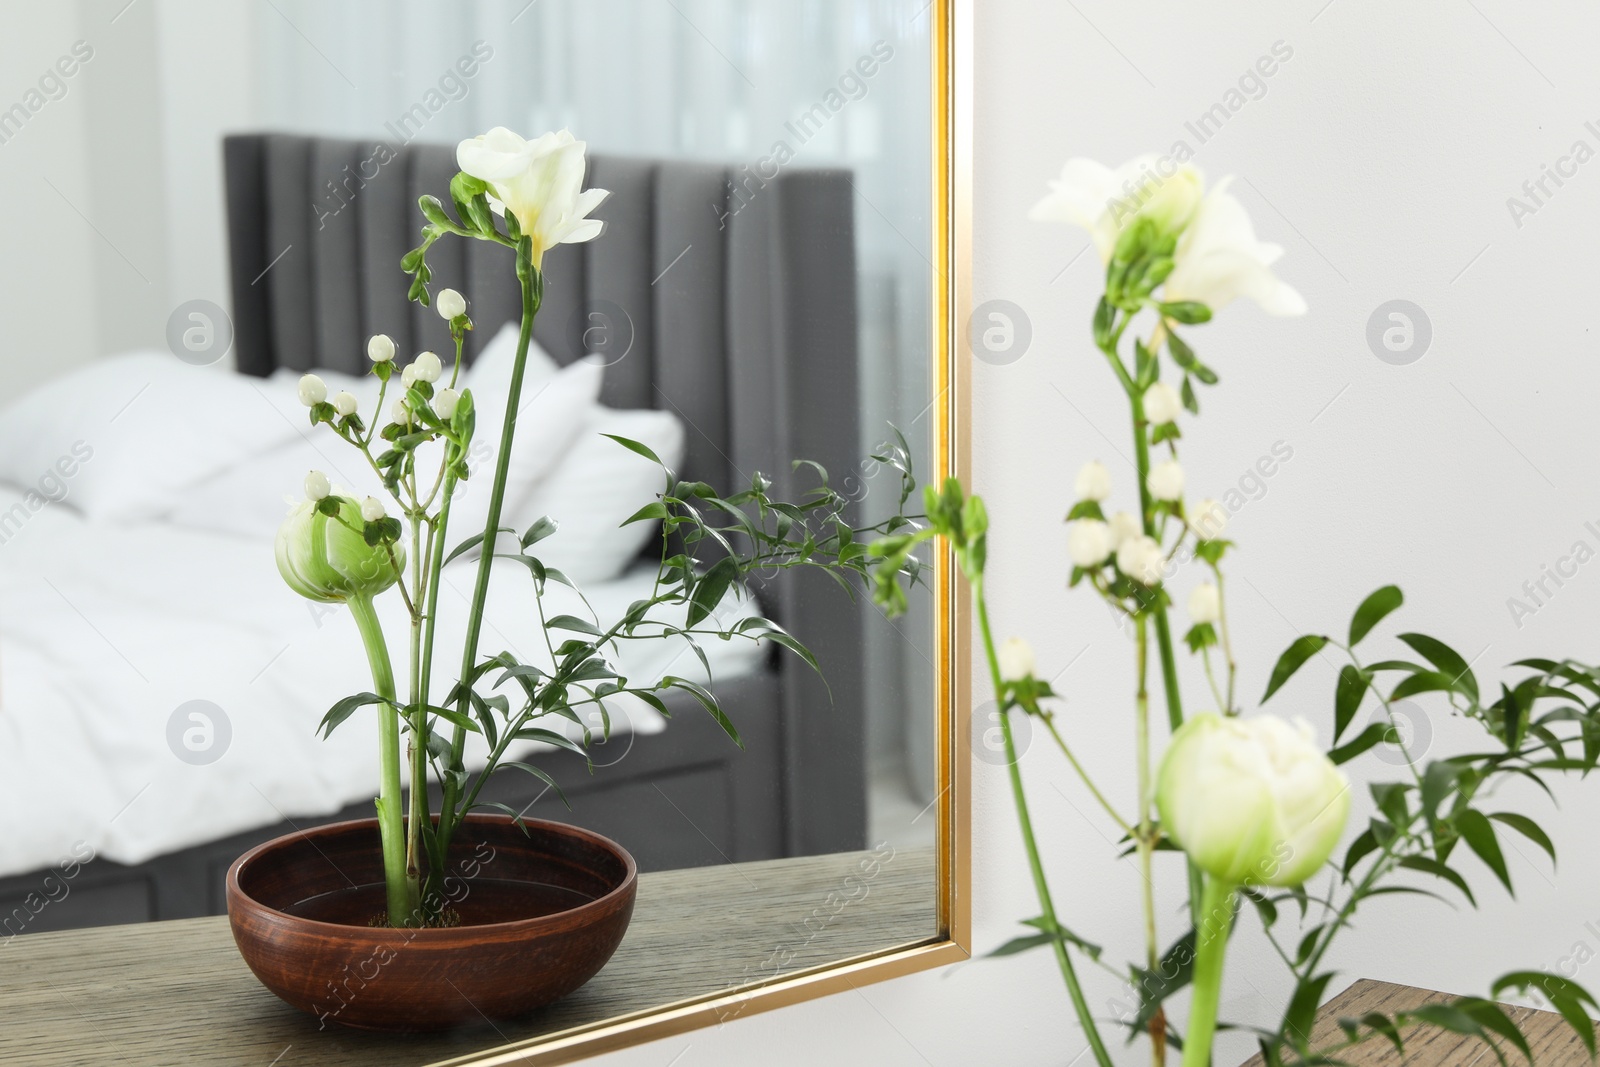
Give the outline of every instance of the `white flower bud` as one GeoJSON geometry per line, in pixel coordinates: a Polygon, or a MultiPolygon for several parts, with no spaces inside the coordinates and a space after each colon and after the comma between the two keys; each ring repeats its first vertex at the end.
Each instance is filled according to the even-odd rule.
{"type": "Polygon", "coordinates": [[[325,382],[318,376],[314,374],[305,374],[298,382],[298,395],[300,402],[309,408],[325,401],[327,397],[327,388],[325,382]]]}
{"type": "Polygon", "coordinates": [[[393,341],[387,334],[377,334],[370,338],[367,345],[368,358],[375,363],[387,362],[394,358],[396,347],[393,341]]]}
{"type": "Polygon", "coordinates": [[[1175,460],[1168,460],[1152,468],[1147,480],[1148,489],[1153,498],[1160,501],[1175,502],[1181,499],[1184,485],[1184,474],[1181,465],[1175,460]]]}
{"type": "Polygon", "coordinates": [[[1220,594],[1217,587],[1211,583],[1203,583],[1192,591],[1187,604],[1188,612],[1193,622],[1197,624],[1218,622],[1221,612],[1220,594]]]}
{"type": "Polygon", "coordinates": [[[410,364],[403,368],[401,374],[401,382],[402,388],[408,389],[414,384],[417,379],[417,374],[415,364],[410,364]]]}
{"type": "Polygon", "coordinates": [[[1144,412],[1149,423],[1156,425],[1175,421],[1178,417],[1182,407],[1181,399],[1177,391],[1165,383],[1156,381],[1145,393],[1143,399],[1144,412]]]}
{"type": "Polygon", "coordinates": [[[1112,487],[1110,473],[1106,467],[1098,461],[1090,461],[1080,469],[1075,482],[1075,492],[1079,500],[1103,501],[1110,496],[1112,487]]]}
{"type": "Polygon", "coordinates": [[[1126,511],[1120,511],[1113,514],[1109,521],[1110,547],[1114,552],[1130,539],[1141,536],[1143,531],[1140,521],[1135,515],[1126,511]]]}
{"type": "Polygon", "coordinates": [[[1024,639],[1013,637],[1002,643],[996,654],[1001,680],[1009,682],[1020,681],[1033,675],[1035,671],[1035,657],[1031,646],[1024,639]]]}
{"type": "Polygon", "coordinates": [[[442,420],[449,421],[453,417],[459,401],[459,393],[455,390],[447,387],[439,390],[435,395],[432,401],[433,410],[442,420]]]}
{"type": "Polygon", "coordinates": [[[305,496],[308,500],[317,501],[327,497],[331,491],[331,486],[328,477],[322,471],[312,470],[305,476],[304,483],[305,496]]]}
{"type": "Polygon", "coordinates": [[[358,404],[357,398],[348,391],[341,391],[333,397],[333,404],[338,415],[347,417],[357,412],[358,404]]]}
{"type": "Polygon", "coordinates": [[[1124,541],[1117,551],[1116,558],[1118,568],[1128,577],[1146,586],[1155,586],[1161,579],[1165,563],[1160,545],[1151,537],[1140,535],[1124,541]]]}
{"type": "Polygon", "coordinates": [[[372,496],[366,496],[359,507],[363,520],[368,523],[378,522],[384,518],[386,514],[384,504],[378,499],[372,496]]]}
{"type": "Polygon", "coordinates": [[[447,321],[465,314],[466,310],[466,302],[462,294],[453,289],[447,288],[440,291],[437,295],[435,305],[438,314],[447,321]]]}
{"type": "Polygon", "coordinates": [[[412,414],[403,396],[393,402],[391,410],[391,421],[403,425],[409,425],[412,420],[412,414]]]}
{"type": "Polygon", "coordinates": [[[415,380],[431,383],[438,380],[442,372],[442,364],[440,358],[434,353],[430,351],[424,351],[418,355],[408,368],[414,372],[415,380]]]}
{"type": "Polygon", "coordinates": [[[1067,544],[1069,557],[1075,566],[1082,568],[1098,567],[1108,559],[1113,549],[1111,528],[1104,521],[1088,518],[1074,521],[1069,528],[1067,544]]]}
{"type": "Polygon", "coordinates": [[[1189,524],[1199,538],[1206,540],[1220,538],[1227,525],[1230,514],[1221,503],[1211,498],[1205,498],[1195,504],[1188,519],[1189,524]]]}

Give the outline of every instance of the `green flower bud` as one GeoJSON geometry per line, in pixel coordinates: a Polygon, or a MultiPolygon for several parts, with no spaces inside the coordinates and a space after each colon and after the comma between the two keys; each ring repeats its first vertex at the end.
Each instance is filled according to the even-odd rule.
{"type": "Polygon", "coordinates": [[[300,595],[317,601],[342,602],[354,596],[372,597],[398,581],[404,564],[404,550],[397,544],[367,544],[363,533],[365,526],[361,505],[351,498],[328,496],[319,501],[306,500],[295,506],[278,530],[275,551],[278,568],[286,583],[300,595]],[[337,505],[338,517],[323,513],[322,508],[337,505]]]}
{"type": "Polygon", "coordinates": [[[1227,885],[1295,886],[1303,883],[1328,860],[1344,829],[1350,804],[1348,780],[1313,742],[1307,724],[1294,725],[1271,715],[1238,720],[1207,713],[1190,718],[1175,734],[1160,767],[1156,799],[1162,826],[1201,870],[1227,885]]]}

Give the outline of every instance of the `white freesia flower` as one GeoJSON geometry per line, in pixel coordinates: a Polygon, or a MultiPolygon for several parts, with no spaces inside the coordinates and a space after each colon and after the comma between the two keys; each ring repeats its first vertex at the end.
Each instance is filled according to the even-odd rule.
{"type": "Polygon", "coordinates": [[[395,342],[386,334],[376,334],[369,339],[367,347],[368,358],[375,363],[387,362],[393,359],[396,351],[395,342]]]}
{"type": "Polygon", "coordinates": [[[586,242],[600,235],[604,223],[587,217],[609,194],[605,189],[580,190],[585,171],[585,142],[575,140],[568,130],[549,133],[530,141],[503,127],[495,127],[485,134],[458,143],[457,162],[462,171],[489,184],[491,208],[502,214],[508,211],[515,217],[523,234],[531,239],[534,265],[540,264],[544,252],[557,244],[586,242]]]}
{"type": "Polygon", "coordinates": [[[1083,465],[1075,479],[1075,491],[1078,499],[1082,500],[1103,501],[1110,496],[1112,489],[1111,475],[1108,469],[1098,461],[1090,461],[1083,465]]]}
{"type": "Polygon", "coordinates": [[[378,522],[386,516],[386,509],[381,500],[372,496],[366,496],[362,502],[360,508],[361,518],[368,523],[378,522]]]}
{"type": "Polygon", "coordinates": [[[1035,657],[1032,648],[1024,639],[1013,637],[1004,641],[997,651],[996,656],[1002,680],[1010,682],[1020,681],[1033,675],[1035,671],[1035,657]]]}
{"type": "Polygon", "coordinates": [[[1153,538],[1141,534],[1126,540],[1117,548],[1116,559],[1118,568],[1131,579],[1147,586],[1154,586],[1160,582],[1165,566],[1165,560],[1160,545],[1153,538]]]}
{"type": "Polygon", "coordinates": [[[1184,472],[1177,460],[1168,460],[1154,466],[1147,477],[1147,486],[1153,498],[1162,501],[1173,502],[1181,499],[1184,485],[1184,472]]]}
{"type": "Polygon", "coordinates": [[[300,402],[309,408],[325,401],[327,397],[327,387],[324,381],[317,375],[308,373],[302,376],[299,380],[297,392],[300,402]]]}
{"type": "Polygon", "coordinates": [[[459,393],[455,390],[447,387],[439,390],[435,395],[432,401],[433,411],[442,419],[448,421],[453,417],[459,402],[459,393]]]}
{"type": "Polygon", "coordinates": [[[337,414],[347,417],[355,413],[359,405],[356,397],[348,391],[341,391],[334,396],[332,402],[337,414]]]}
{"type": "Polygon", "coordinates": [[[452,288],[447,288],[440,291],[435,298],[435,307],[439,315],[446,320],[452,320],[466,313],[466,302],[462,294],[452,288]]]}
{"type": "Polygon", "coordinates": [[[1326,862],[1344,830],[1350,804],[1348,780],[1315,744],[1309,726],[1264,715],[1248,719],[1225,718],[1207,712],[1189,719],[1173,737],[1159,771],[1156,799],[1162,825],[1201,870],[1228,885],[1300,885],[1326,862]]]}
{"type": "Polygon", "coordinates": [[[1108,525],[1111,547],[1114,552],[1130,539],[1142,536],[1143,532],[1140,521],[1136,515],[1126,511],[1120,511],[1113,514],[1110,519],[1108,525]]]}
{"type": "Polygon", "coordinates": [[[1187,603],[1188,613],[1195,624],[1206,624],[1218,622],[1221,614],[1221,604],[1218,588],[1210,582],[1197,586],[1192,592],[1187,603]]]}
{"type": "Polygon", "coordinates": [[[1098,567],[1108,559],[1113,550],[1111,529],[1106,522],[1091,518],[1074,520],[1069,528],[1067,542],[1069,557],[1075,566],[1082,568],[1098,567]]]}
{"type": "Polygon", "coordinates": [[[1219,501],[1207,497],[1196,502],[1188,519],[1188,524],[1202,540],[1216,539],[1221,536],[1227,525],[1229,518],[1229,513],[1219,501]]]}
{"type": "Polygon", "coordinates": [[[325,473],[313,469],[304,478],[304,490],[306,499],[312,501],[318,501],[329,495],[331,488],[330,482],[325,473]]]}
{"type": "Polygon", "coordinates": [[[1030,219],[1065,222],[1087,228],[1103,262],[1108,262],[1119,235],[1136,217],[1149,217],[1163,233],[1176,233],[1189,223],[1202,202],[1203,178],[1194,167],[1151,155],[1141,155],[1114,170],[1092,160],[1077,157],[1066,162],[1059,178],[1048,182],[1051,192],[1031,208],[1030,219]]]}
{"type": "Polygon", "coordinates": [[[1179,241],[1175,256],[1176,266],[1164,284],[1163,299],[1167,301],[1195,301],[1206,304],[1214,312],[1240,297],[1249,297],[1270,315],[1289,316],[1304,314],[1308,305],[1297,291],[1275,277],[1269,268],[1284,254],[1281,246],[1256,240],[1254,228],[1241,202],[1227,191],[1232,177],[1223,179],[1205,198],[1192,222],[1179,241]]]}
{"type": "Polygon", "coordinates": [[[406,369],[411,371],[415,381],[422,381],[430,383],[437,381],[442,373],[442,363],[439,357],[431,351],[424,351],[418,355],[412,363],[406,369]]]}
{"type": "Polygon", "coordinates": [[[1176,421],[1182,409],[1182,403],[1179,393],[1169,385],[1163,382],[1156,382],[1147,389],[1143,398],[1144,412],[1149,423],[1156,425],[1176,421]]]}

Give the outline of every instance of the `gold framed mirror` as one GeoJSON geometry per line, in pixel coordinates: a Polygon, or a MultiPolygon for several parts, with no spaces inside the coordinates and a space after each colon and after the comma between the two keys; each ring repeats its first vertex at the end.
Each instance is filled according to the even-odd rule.
{"type": "MultiPolygon", "coordinates": [[[[6,50],[8,68],[43,72],[12,107],[0,101],[0,189],[51,206],[52,224],[21,223],[5,244],[32,257],[31,277],[0,301],[12,321],[46,305],[66,332],[18,338],[53,355],[8,367],[27,393],[1,413],[0,580],[20,605],[0,622],[0,714],[21,741],[0,763],[10,807],[53,783],[50,816],[0,850],[0,933],[21,1012],[0,1028],[0,1060],[23,1062],[123,1061],[560,1064],[968,958],[969,625],[961,581],[942,554],[921,559],[904,619],[874,607],[869,572],[835,550],[833,584],[750,562],[696,614],[692,593],[718,562],[682,546],[725,533],[671,511],[703,484],[707,498],[773,513],[829,491],[828,522],[866,547],[891,516],[918,513],[921,488],[967,472],[972,7],[968,0],[664,1],[504,0],[455,12],[366,0],[335,10],[304,0],[144,4],[100,1],[30,14],[6,50]],[[266,902],[247,865],[276,841],[313,853],[355,891],[381,891],[392,872],[348,866],[329,834],[371,815],[383,708],[430,743],[396,749],[430,780],[429,808],[450,810],[453,769],[488,778],[500,753],[481,716],[528,743],[531,785],[488,784],[481,801],[514,822],[571,824],[621,849],[637,897],[593,978],[530,1012],[492,1010],[448,981],[461,1019],[425,1035],[361,1031],[397,952],[313,984],[298,1007],[251,953],[241,894],[273,914],[340,926],[305,899],[266,902]],[[538,623],[495,561],[442,559],[431,607],[399,582],[371,624],[403,664],[404,609],[449,640],[456,611],[511,687],[564,670],[549,624],[600,627],[675,573],[690,620],[653,635],[680,641],[655,658],[604,660],[608,689],[560,705],[575,732],[555,736],[442,677],[407,704],[365,676],[374,645],[349,593],[304,601],[308,570],[284,564],[282,508],[262,518],[258,497],[349,501],[373,547],[394,515],[332,451],[359,418],[437,432],[447,470],[460,392],[486,412],[499,369],[515,366],[503,435],[474,452],[463,437],[451,507],[509,516],[516,580],[537,582],[538,623]],[[565,127],[586,144],[583,187],[607,192],[531,254],[542,296],[518,333],[518,264],[536,229],[503,187],[474,175],[459,144],[500,125],[534,136],[565,127]],[[628,486],[652,504],[650,542],[622,539],[640,500],[614,515],[599,490],[628,486]],[[418,414],[387,414],[389,366],[418,414]],[[545,609],[550,571],[585,594],[545,609]],[[430,276],[407,286],[419,226],[430,276]],[[724,651],[758,617],[747,659],[724,651]],[[486,607],[473,601],[475,572],[494,575],[486,607]]],[[[457,843],[416,834],[411,871],[437,848],[464,894],[412,932],[476,927],[457,843]]],[[[413,562],[431,554],[425,524],[392,536],[413,562]]]]}

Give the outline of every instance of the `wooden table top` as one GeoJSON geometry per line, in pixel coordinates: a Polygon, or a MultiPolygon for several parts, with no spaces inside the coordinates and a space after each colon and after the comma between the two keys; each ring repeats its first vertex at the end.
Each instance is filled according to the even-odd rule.
{"type": "MultiPolygon", "coordinates": [[[[1406,1049],[1403,1058],[1386,1039],[1380,1036],[1337,1055],[1340,1060],[1352,1067],[1489,1067],[1498,1063],[1494,1053],[1481,1041],[1430,1026],[1416,1026],[1400,1031],[1406,1049]]],[[[1389,1015],[1425,1004],[1450,1000],[1450,996],[1434,991],[1365,979],[1358,981],[1320,1008],[1313,1031],[1312,1049],[1325,1047],[1345,1040],[1336,1020],[1378,1011],[1389,1015]]],[[[1582,1042],[1559,1014],[1504,1004],[1504,1009],[1526,1036],[1538,1067],[1589,1067],[1591,1060],[1582,1042]]],[[[1506,1048],[1507,1062],[1522,1063],[1520,1052],[1506,1048]]],[[[1263,1058],[1258,1053],[1241,1067],[1261,1067],[1263,1058]]]]}
{"type": "Polygon", "coordinates": [[[10,1067],[197,1065],[208,1067],[306,1067],[323,1064],[381,1067],[422,1065],[688,998],[722,993],[752,981],[936,936],[934,862],[931,849],[885,850],[642,874],[634,919],[616,956],[586,987],[524,1021],[466,1028],[443,1035],[398,1036],[365,1034],[333,1026],[319,1031],[317,1019],[292,1009],[260,986],[239,957],[225,916],[19,936],[0,942],[0,1061],[10,1067]],[[877,875],[863,875],[861,862],[876,857],[877,875]]]}

